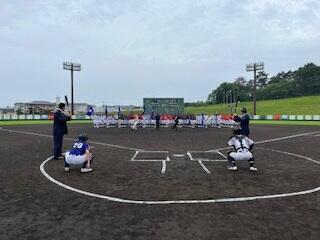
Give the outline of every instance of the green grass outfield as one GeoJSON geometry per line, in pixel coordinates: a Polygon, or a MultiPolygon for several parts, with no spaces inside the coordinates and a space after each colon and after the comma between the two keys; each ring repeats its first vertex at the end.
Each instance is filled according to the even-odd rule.
{"type": "MultiPolygon", "coordinates": [[[[298,121],[278,120],[251,120],[250,123],[253,124],[263,124],[284,125],[296,125],[315,126],[320,126],[320,121],[298,121]]],[[[54,121],[50,120],[4,120],[0,121],[0,126],[4,126],[23,125],[30,125],[43,124],[52,125],[54,121]]],[[[67,123],[69,124],[92,124],[92,120],[73,120],[69,122],[67,123]]]]}
{"type": "Polygon", "coordinates": [[[255,124],[260,125],[258,124],[271,125],[293,125],[314,126],[320,126],[320,121],[299,121],[281,120],[251,120],[250,122],[251,124],[255,124]]]}
{"type": "MultiPolygon", "coordinates": [[[[308,96],[306,97],[301,97],[275,100],[257,101],[257,115],[273,115],[277,114],[286,115],[320,115],[320,110],[319,106],[320,102],[320,96],[308,96]]],[[[212,105],[196,107],[185,107],[185,113],[195,114],[208,113],[206,114],[223,113],[230,113],[231,109],[230,107],[226,107],[221,104],[215,104],[217,105],[212,105]]],[[[253,112],[253,102],[240,102],[238,106],[237,112],[239,112],[244,105],[247,109],[249,114],[253,112]]]]}

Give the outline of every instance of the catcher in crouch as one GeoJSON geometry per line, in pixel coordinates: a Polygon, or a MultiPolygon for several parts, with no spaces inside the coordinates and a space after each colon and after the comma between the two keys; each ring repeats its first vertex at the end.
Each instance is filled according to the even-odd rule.
{"type": "Polygon", "coordinates": [[[73,143],[73,145],[72,149],[66,152],[65,157],[65,163],[64,161],[65,167],[65,171],[68,172],[70,171],[70,165],[78,165],[82,166],[81,168],[81,172],[84,173],[90,172],[92,171],[91,164],[92,166],[93,155],[90,151],[90,145],[87,143],[88,139],[87,134],[83,133],[78,136],[78,140],[73,143]]]}
{"type": "Polygon", "coordinates": [[[241,129],[237,129],[233,131],[233,135],[228,142],[228,146],[233,146],[235,151],[231,152],[228,153],[228,161],[229,165],[227,166],[228,170],[235,171],[238,169],[236,165],[236,161],[240,161],[244,160],[249,162],[250,167],[249,168],[250,171],[255,171],[256,173],[257,169],[254,165],[254,159],[253,155],[251,151],[254,145],[254,142],[249,138],[248,137],[241,134],[241,129]]]}

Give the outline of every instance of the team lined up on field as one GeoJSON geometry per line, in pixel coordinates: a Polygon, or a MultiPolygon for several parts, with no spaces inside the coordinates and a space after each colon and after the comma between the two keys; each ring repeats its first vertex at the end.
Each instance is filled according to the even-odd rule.
{"type": "MultiPolygon", "coordinates": [[[[146,128],[151,127],[155,128],[157,123],[156,116],[148,115],[141,115],[135,114],[125,118],[119,118],[118,115],[110,116],[93,116],[92,118],[94,127],[96,128],[105,127],[109,128],[114,127],[120,127],[118,128],[127,127],[133,127],[133,126],[146,128]]],[[[201,127],[234,127],[238,126],[238,122],[234,121],[233,115],[206,115],[202,114],[197,116],[193,115],[188,116],[184,115],[179,115],[178,119],[178,123],[177,127],[188,127],[192,128],[201,127]]],[[[160,127],[172,127],[174,124],[176,116],[172,115],[160,115],[160,127]]]]}

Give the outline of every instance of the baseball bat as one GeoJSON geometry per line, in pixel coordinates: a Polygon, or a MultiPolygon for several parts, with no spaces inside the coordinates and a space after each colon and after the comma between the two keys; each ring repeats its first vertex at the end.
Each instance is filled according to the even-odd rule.
{"type": "Polygon", "coordinates": [[[68,111],[70,114],[70,110],[68,98],[65,94],[65,100],[68,110],[68,111]]]}
{"type": "Polygon", "coordinates": [[[238,96],[237,99],[235,106],[234,112],[235,114],[238,106],[239,101],[240,103],[240,96],[238,96]]]}

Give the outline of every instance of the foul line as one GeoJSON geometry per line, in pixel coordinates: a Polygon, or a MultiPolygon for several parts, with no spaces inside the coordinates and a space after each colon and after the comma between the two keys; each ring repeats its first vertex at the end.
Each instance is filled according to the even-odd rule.
{"type": "MultiPolygon", "coordinates": [[[[140,149],[129,147],[118,145],[106,143],[98,142],[94,141],[90,141],[90,143],[98,145],[108,146],[111,147],[123,149],[127,149],[135,151],[142,151],[144,150],[140,149]]],[[[37,133],[21,131],[7,129],[3,129],[2,127],[1,131],[6,131],[12,133],[17,133],[29,135],[36,136],[46,137],[49,138],[53,138],[53,136],[51,135],[37,133]]],[[[66,140],[73,141],[76,139],[68,138],[63,138],[66,140]]]]}
{"type": "MultiPolygon", "coordinates": [[[[255,142],[255,145],[263,143],[265,143],[277,141],[289,139],[298,137],[305,136],[309,135],[316,134],[320,133],[320,131],[316,131],[312,132],[304,133],[301,134],[291,135],[283,137],[275,138],[273,139],[263,140],[255,142]]],[[[207,152],[217,152],[217,151],[230,149],[233,147],[222,147],[224,148],[219,148],[215,149],[207,150],[207,152]]]]}

